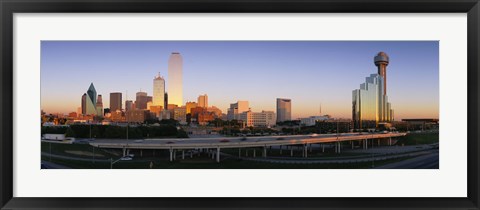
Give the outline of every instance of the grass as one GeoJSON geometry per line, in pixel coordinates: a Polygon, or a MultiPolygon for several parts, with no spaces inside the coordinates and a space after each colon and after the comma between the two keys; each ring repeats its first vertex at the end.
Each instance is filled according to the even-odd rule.
{"type": "MultiPolygon", "coordinates": [[[[153,162],[153,169],[366,169],[371,168],[373,162],[347,163],[340,164],[336,163],[322,164],[296,164],[274,163],[255,161],[237,160],[239,159],[228,158],[222,159],[220,163],[216,163],[213,159],[203,156],[201,157],[196,157],[193,159],[177,160],[173,162],[169,162],[167,159],[157,158],[139,158],[133,161],[120,161],[113,165],[113,169],[149,169],[150,162],[153,162]]],[[[52,157],[51,159],[47,156],[43,156],[41,159],[76,169],[110,169],[110,162],[99,162],[74,160],[68,160],[52,157]]],[[[391,163],[408,159],[414,157],[404,157],[400,158],[392,159],[374,162],[375,167],[391,163]]]]}
{"type": "MultiPolygon", "coordinates": [[[[55,143],[41,142],[41,151],[46,153],[50,153],[50,145],[51,147],[51,153],[53,154],[66,156],[73,157],[79,157],[83,158],[92,157],[93,151],[93,147],[88,144],[67,144],[55,143]]],[[[108,150],[97,148],[95,148],[95,153],[97,157],[101,155],[101,159],[116,158],[120,156],[115,154],[120,150],[115,152],[111,152],[114,150],[108,150]]]]}
{"type": "Polygon", "coordinates": [[[438,132],[436,133],[410,133],[405,136],[401,137],[398,137],[397,145],[412,145],[429,144],[438,143],[439,141],[439,134],[438,132]]]}

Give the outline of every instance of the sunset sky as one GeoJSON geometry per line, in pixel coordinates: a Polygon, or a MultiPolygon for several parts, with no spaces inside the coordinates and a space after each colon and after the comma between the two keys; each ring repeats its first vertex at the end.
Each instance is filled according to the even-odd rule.
{"type": "Polygon", "coordinates": [[[319,114],[319,106],[322,105],[322,114],[329,114],[333,117],[351,118],[352,109],[352,90],[359,88],[360,84],[365,82],[365,77],[377,72],[373,59],[378,52],[383,51],[389,55],[390,63],[387,68],[387,94],[395,112],[395,121],[407,118],[439,118],[439,47],[437,41],[241,41],[42,41],[41,50],[41,109],[48,113],[64,113],[75,112],[81,105],[81,97],[93,81],[98,94],[102,94],[104,108],[109,107],[109,93],[114,92],[123,92],[123,103],[128,90],[128,99],[135,100],[135,93],[141,90],[153,95],[153,78],[160,72],[168,84],[167,65],[171,52],[180,52],[183,57],[183,102],[196,101],[199,94],[208,94],[209,105],[218,106],[225,114],[230,103],[234,103],[238,100],[248,100],[253,111],[276,111],[276,98],[292,98],[292,118],[305,117],[319,114]]]}

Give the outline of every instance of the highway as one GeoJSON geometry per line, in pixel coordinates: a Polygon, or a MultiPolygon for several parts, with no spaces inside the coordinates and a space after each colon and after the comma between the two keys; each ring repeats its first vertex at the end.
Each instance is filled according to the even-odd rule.
{"type": "Polygon", "coordinates": [[[95,147],[106,148],[131,149],[188,149],[211,148],[237,148],[260,147],[291,145],[301,145],[321,143],[331,143],[347,141],[362,141],[374,139],[388,139],[406,135],[406,133],[344,133],[340,134],[325,134],[278,136],[241,137],[200,138],[192,138],[180,139],[176,138],[166,139],[137,139],[133,140],[119,139],[100,139],[91,141],[89,144],[95,147]]]}
{"type": "Polygon", "coordinates": [[[439,169],[439,150],[438,149],[432,151],[428,154],[398,162],[393,163],[377,167],[377,169],[439,169]]]}

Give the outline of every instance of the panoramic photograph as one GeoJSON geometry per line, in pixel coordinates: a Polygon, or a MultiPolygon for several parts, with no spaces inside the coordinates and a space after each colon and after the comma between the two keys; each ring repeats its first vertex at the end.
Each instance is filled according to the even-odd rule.
{"type": "Polygon", "coordinates": [[[41,169],[439,169],[439,41],[41,41],[41,136],[41,169]]]}

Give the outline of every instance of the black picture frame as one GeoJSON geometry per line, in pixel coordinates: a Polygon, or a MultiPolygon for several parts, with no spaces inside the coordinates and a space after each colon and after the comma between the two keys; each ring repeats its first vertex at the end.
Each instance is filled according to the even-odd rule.
{"type": "Polygon", "coordinates": [[[0,206],[4,209],[167,209],[388,209],[479,209],[479,146],[478,141],[479,133],[478,124],[479,114],[478,110],[479,78],[479,20],[480,6],[478,0],[337,0],[233,0],[229,1],[213,0],[93,0],[86,1],[71,0],[0,0],[1,14],[1,53],[0,60],[1,66],[0,103],[0,132],[1,136],[0,153],[1,158],[0,173],[0,206]],[[468,23],[468,152],[468,196],[464,198],[280,198],[23,198],[13,197],[13,162],[12,158],[13,138],[13,112],[14,108],[13,99],[13,13],[85,13],[152,13],[156,12],[169,13],[201,13],[205,12],[218,13],[284,13],[437,13],[467,13],[468,23]]]}

